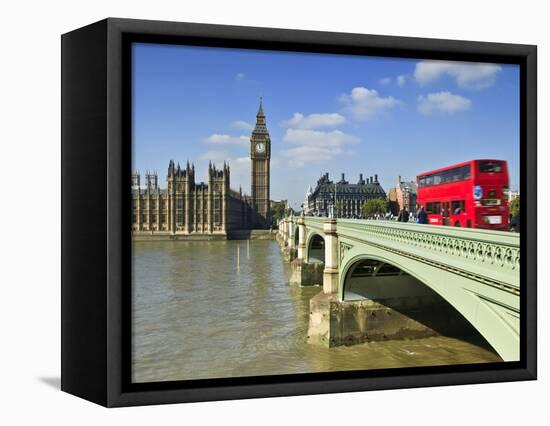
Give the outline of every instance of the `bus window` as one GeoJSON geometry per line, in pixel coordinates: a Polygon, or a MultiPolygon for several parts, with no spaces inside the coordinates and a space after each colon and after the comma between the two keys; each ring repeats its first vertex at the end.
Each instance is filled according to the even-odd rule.
{"type": "Polygon", "coordinates": [[[431,214],[440,214],[441,211],[439,202],[429,202],[431,203],[426,203],[426,213],[431,214]]]}
{"type": "Polygon", "coordinates": [[[471,169],[469,164],[464,166],[463,167],[463,180],[468,180],[470,179],[470,175],[471,169]]]}
{"type": "Polygon", "coordinates": [[[481,173],[501,173],[502,171],[502,163],[499,161],[480,161],[478,166],[480,174],[481,173]]]}
{"type": "Polygon", "coordinates": [[[463,200],[456,200],[451,202],[451,206],[452,214],[458,215],[457,214],[465,213],[466,212],[465,207],[465,201],[463,200]]]}
{"type": "Polygon", "coordinates": [[[434,185],[433,184],[433,175],[429,175],[425,177],[425,185],[428,186],[434,185]]]}
{"type": "Polygon", "coordinates": [[[422,176],[418,178],[418,186],[421,188],[429,186],[449,183],[458,182],[470,179],[470,164],[462,166],[451,169],[446,170],[436,173],[422,176]]]}

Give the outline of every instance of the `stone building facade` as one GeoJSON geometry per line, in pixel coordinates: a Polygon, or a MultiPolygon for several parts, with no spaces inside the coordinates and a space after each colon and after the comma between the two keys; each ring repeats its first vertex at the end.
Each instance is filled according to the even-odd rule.
{"type": "Polygon", "coordinates": [[[395,216],[397,216],[399,211],[399,205],[397,199],[397,193],[396,188],[390,188],[388,191],[387,195],[388,199],[388,208],[391,214],[395,216]]]}
{"type": "Polygon", "coordinates": [[[357,183],[349,183],[342,172],[341,179],[337,182],[331,181],[327,172],[318,181],[315,188],[310,194],[308,190],[307,205],[302,208],[310,214],[317,216],[328,216],[332,207],[335,209],[335,215],[338,217],[353,218],[358,218],[362,217],[362,207],[365,202],[370,199],[382,198],[386,200],[386,194],[379,182],[376,174],[364,180],[361,173],[357,183]]]}
{"type": "Polygon", "coordinates": [[[416,213],[417,195],[417,185],[415,181],[402,181],[401,176],[398,176],[397,180],[397,184],[395,189],[396,195],[397,200],[398,210],[405,209],[410,213],[414,214],[416,213]]]}
{"type": "Polygon", "coordinates": [[[195,182],[195,166],[188,163],[183,169],[172,160],[169,163],[166,189],[159,188],[157,173],[146,173],[144,188],[140,184],[140,175],[136,172],[132,177],[132,230],[154,233],[183,234],[215,234],[226,235],[228,231],[235,229],[249,229],[253,214],[251,200],[239,192],[230,189],[230,168],[228,164],[224,164],[222,169],[217,169],[214,164],[209,164],[208,171],[208,182],[195,182]]]}
{"type": "Polygon", "coordinates": [[[157,174],[147,172],[142,186],[140,173],[132,174],[132,230],[134,234],[143,233],[155,234],[227,236],[230,231],[257,228],[267,228],[270,224],[270,171],[269,167],[271,143],[261,100],[256,125],[250,139],[252,169],[251,196],[243,195],[242,190],[237,191],[230,189],[230,166],[224,162],[221,170],[211,163],[208,167],[208,182],[195,182],[195,166],[188,161],[184,169],[170,159],[166,181],[166,188],[160,189],[157,174]]]}

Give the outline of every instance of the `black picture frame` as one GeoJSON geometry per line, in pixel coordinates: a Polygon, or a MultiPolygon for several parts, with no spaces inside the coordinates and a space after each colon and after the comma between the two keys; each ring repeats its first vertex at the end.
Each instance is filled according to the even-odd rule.
{"type": "Polygon", "coordinates": [[[62,390],[108,407],[184,402],[434,386],[536,379],[537,325],[536,319],[537,263],[536,197],[537,135],[537,46],[524,45],[352,34],[109,18],[62,35],[62,250],[62,390]],[[429,59],[460,60],[520,64],[521,172],[521,316],[521,361],[505,363],[408,368],[182,381],[176,382],[130,383],[130,376],[130,218],[131,134],[130,130],[131,62],[129,44],[135,41],[191,45],[331,53],[429,59]]]}

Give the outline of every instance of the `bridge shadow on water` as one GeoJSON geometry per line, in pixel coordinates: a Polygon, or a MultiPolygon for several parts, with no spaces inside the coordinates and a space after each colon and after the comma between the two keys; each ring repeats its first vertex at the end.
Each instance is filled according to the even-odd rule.
{"type": "Polygon", "coordinates": [[[483,336],[479,333],[469,321],[465,318],[451,305],[434,291],[430,303],[424,303],[415,301],[414,306],[405,306],[402,300],[397,301],[392,299],[376,300],[375,301],[397,312],[427,327],[435,333],[435,334],[458,339],[482,348],[499,356],[496,352],[483,336]]]}

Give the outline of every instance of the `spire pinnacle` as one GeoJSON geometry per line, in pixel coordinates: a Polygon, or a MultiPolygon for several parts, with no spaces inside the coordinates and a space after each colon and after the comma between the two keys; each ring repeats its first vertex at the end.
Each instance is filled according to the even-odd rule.
{"type": "Polygon", "coordinates": [[[264,97],[260,96],[260,102],[258,111],[257,116],[265,116],[263,109],[263,98],[264,97]]]}

